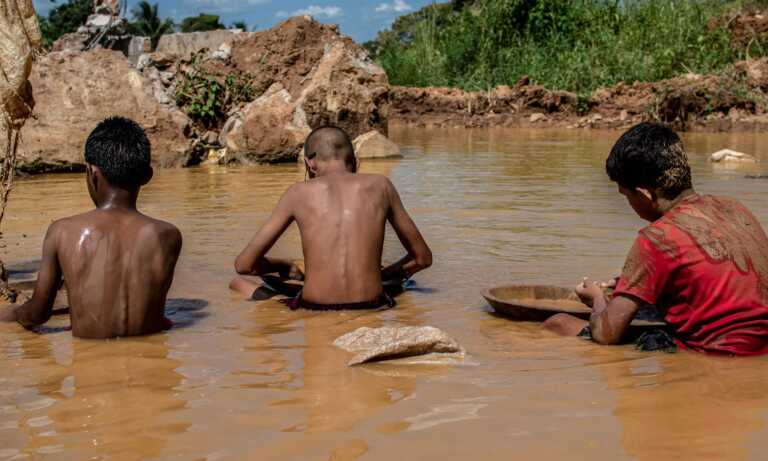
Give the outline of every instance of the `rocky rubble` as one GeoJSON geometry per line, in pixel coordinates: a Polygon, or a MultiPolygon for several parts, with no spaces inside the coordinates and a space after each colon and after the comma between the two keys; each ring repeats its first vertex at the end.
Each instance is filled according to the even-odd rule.
{"type": "Polygon", "coordinates": [[[100,49],[87,52],[52,52],[39,58],[33,68],[30,80],[34,89],[36,102],[35,115],[22,130],[23,141],[19,153],[19,171],[30,173],[83,170],[83,147],[88,134],[100,120],[111,115],[121,115],[134,119],[146,129],[153,146],[153,164],[162,167],[190,165],[198,160],[190,157],[191,144],[184,134],[191,122],[187,116],[176,108],[158,103],[154,97],[151,82],[134,69],[120,52],[100,49]]]}
{"type": "Polygon", "coordinates": [[[20,171],[30,173],[79,170],[83,168],[82,151],[87,134],[102,119],[110,115],[123,115],[134,119],[146,128],[153,145],[155,166],[188,166],[212,159],[219,163],[267,163],[295,161],[311,128],[330,123],[342,126],[354,136],[373,130],[387,133],[389,86],[385,72],[370,61],[366,52],[349,38],[341,35],[336,27],[321,24],[308,17],[295,17],[267,31],[256,33],[218,33],[188,41],[170,35],[155,53],[142,53],[133,66],[123,53],[104,49],[58,51],[42,56],[35,65],[31,79],[37,101],[36,116],[23,130],[24,143],[20,157],[20,171]],[[234,107],[220,125],[202,126],[177,107],[175,94],[179,83],[195,65],[222,80],[233,72],[251,76],[255,100],[234,107]],[[216,47],[197,49],[200,44],[215,44],[224,39],[216,47]]]}
{"type": "Polygon", "coordinates": [[[387,133],[389,85],[385,72],[370,61],[366,52],[349,38],[340,35],[336,26],[322,25],[308,17],[294,17],[267,31],[237,35],[213,49],[204,48],[183,58],[178,57],[181,49],[159,46],[155,53],[142,55],[136,66],[151,82],[155,99],[162,104],[172,103],[173,96],[181,81],[194,72],[203,73],[223,85],[229,75],[247,75],[257,97],[251,102],[233,107],[219,125],[198,124],[193,134],[204,151],[214,152],[218,163],[273,163],[296,160],[311,129],[324,124],[334,124],[342,127],[354,136],[373,130],[387,133]]]}
{"type": "Polygon", "coordinates": [[[345,128],[353,138],[372,129],[386,134],[388,127],[389,85],[385,72],[371,61],[365,51],[350,39],[339,34],[336,27],[320,24],[307,17],[295,17],[284,22],[274,30],[254,34],[243,40],[237,40],[232,45],[230,63],[215,70],[238,70],[255,76],[254,87],[267,89],[259,98],[233,113],[226,122],[219,138],[221,145],[227,148],[226,161],[270,163],[297,159],[305,138],[313,128],[326,124],[333,124],[345,128]]]}

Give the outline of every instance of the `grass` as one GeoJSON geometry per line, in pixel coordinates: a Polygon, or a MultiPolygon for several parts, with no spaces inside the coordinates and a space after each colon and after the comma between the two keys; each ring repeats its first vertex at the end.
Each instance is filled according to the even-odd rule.
{"type": "Polygon", "coordinates": [[[451,86],[475,90],[486,89],[501,84],[513,84],[525,75],[549,88],[567,90],[584,96],[597,88],[614,85],[619,82],[656,81],[689,72],[710,73],[721,71],[740,58],[763,56],[766,43],[756,38],[747,49],[732,49],[725,18],[741,8],[765,8],[767,1],[738,2],[717,0],[477,0],[432,5],[398,20],[391,29],[380,33],[376,41],[366,45],[386,70],[393,84],[408,86],[451,86]]]}

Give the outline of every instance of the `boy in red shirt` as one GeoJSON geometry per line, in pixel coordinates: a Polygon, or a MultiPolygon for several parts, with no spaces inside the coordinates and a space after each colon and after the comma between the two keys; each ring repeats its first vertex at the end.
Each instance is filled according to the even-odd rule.
{"type": "Polygon", "coordinates": [[[646,303],[656,305],[662,312],[678,347],[701,352],[746,356],[768,354],[768,239],[760,224],[744,206],[732,199],[697,194],[692,187],[691,172],[681,140],[673,131],[659,124],[641,123],[625,133],[614,146],[606,162],[607,173],[638,215],[651,223],[640,231],[630,252],[611,300],[607,302],[601,285],[587,280],[576,288],[579,296],[594,307],[589,322],[563,314],[552,317],[545,323],[545,327],[561,334],[589,333],[593,340],[601,344],[620,343],[640,306],[646,303]]]}

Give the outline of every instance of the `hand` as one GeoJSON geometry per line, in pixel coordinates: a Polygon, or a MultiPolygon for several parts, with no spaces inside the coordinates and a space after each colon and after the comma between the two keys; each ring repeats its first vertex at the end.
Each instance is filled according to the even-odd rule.
{"type": "Polygon", "coordinates": [[[605,282],[601,282],[600,285],[604,290],[609,289],[614,289],[618,284],[619,277],[617,277],[605,282]]]}
{"type": "Polygon", "coordinates": [[[285,277],[291,280],[304,281],[305,276],[303,270],[296,263],[292,263],[289,270],[285,277]]]}
{"type": "Polygon", "coordinates": [[[599,298],[604,298],[604,284],[595,282],[588,279],[584,278],[583,282],[576,287],[575,291],[583,303],[584,303],[591,307],[594,305],[594,301],[599,298]]]}
{"type": "Polygon", "coordinates": [[[1,309],[0,310],[0,322],[17,322],[17,310],[18,306],[13,304],[1,309]]]}

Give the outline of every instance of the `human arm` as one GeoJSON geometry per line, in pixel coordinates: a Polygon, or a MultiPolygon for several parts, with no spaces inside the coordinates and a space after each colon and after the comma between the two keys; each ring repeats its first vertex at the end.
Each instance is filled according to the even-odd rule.
{"type": "Polygon", "coordinates": [[[53,313],[53,307],[57,292],[61,284],[62,272],[59,264],[57,251],[60,230],[58,224],[54,223],[48,230],[44,240],[42,260],[36,284],[32,298],[20,306],[10,306],[0,313],[0,321],[16,321],[26,328],[43,324],[48,321],[53,313]]]}
{"type": "Polygon", "coordinates": [[[620,277],[609,302],[606,298],[603,284],[585,281],[577,287],[576,292],[585,303],[592,306],[593,310],[590,319],[593,339],[600,344],[618,344],[643,303],[655,305],[665,291],[668,279],[680,263],[675,253],[669,248],[674,248],[673,243],[666,240],[666,234],[660,229],[646,230],[640,232],[627,257],[620,277]],[[658,247],[660,240],[666,251],[658,247]],[[649,233],[653,235],[654,239],[647,237],[649,233]]]}
{"type": "Polygon", "coordinates": [[[612,298],[610,302],[606,300],[603,287],[598,283],[586,280],[576,288],[576,292],[582,300],[592,305],[593,310],[589,322],[592,339],[599,344],[608,345],[619,344],[639,309],[640,305],[636,300],[629,296],[620,295],[612,298]]]}
{"type": "Polygon", "coordinates": [[[238,274],[247,275],[264,275],[277,272],[280,276],[298,278],[301,272],[290,261],[273,258],[267,258],[266,254],[294,220],[293,211],[293,205],[296,199],[295,185],[289,189],[281,198],[271,215],[258,231],[246,247],[235,260],[235,269],[238,274]]]}
{"type": "Polygon", "coordinates": [[[407,252],[403,258],[382,270],[382,279],[386,280],[397,279],[406,279],[418,272],[432,266],[432,253],[420,232],[404,207],[397,191],[391,182],[387,179],[387,194],[389,201],[389,212],[387,218],[407,252]]]}

